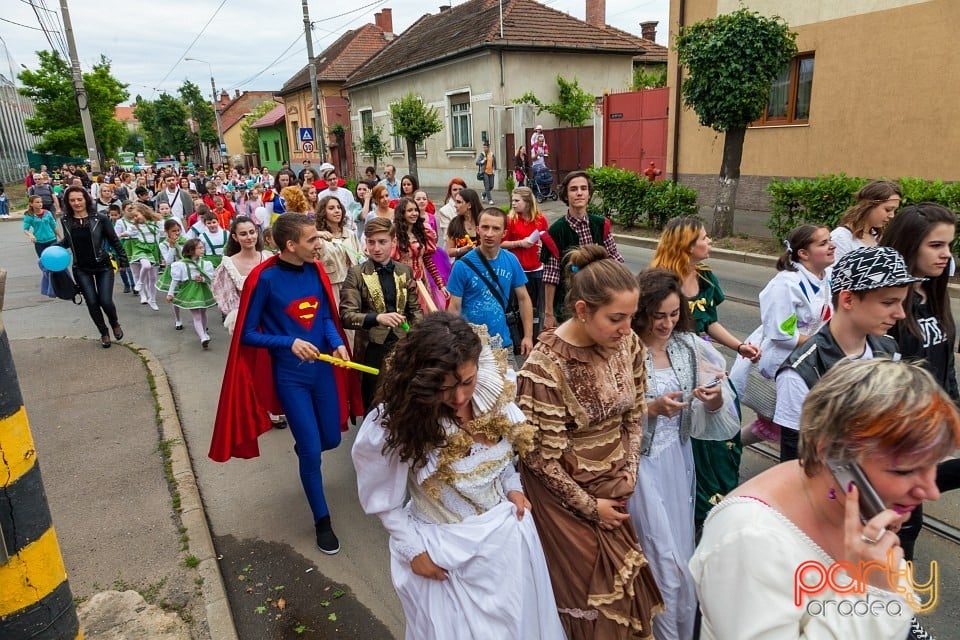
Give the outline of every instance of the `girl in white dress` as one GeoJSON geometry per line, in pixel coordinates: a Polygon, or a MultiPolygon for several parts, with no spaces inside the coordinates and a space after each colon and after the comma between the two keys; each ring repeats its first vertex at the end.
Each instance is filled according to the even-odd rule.
{"type": "Polygon", "coordinates": [[[251,218],[244,216],[237,216],[232,223],[221,263],[215,270],[212,289],[214,297],[224,317],[223,323],[229,334],[233,333],[242,290],[247,276],[257,265],[272,255],[269,251],[263,251],[263,241],[257,225],[251,218]]]}
{"type": "Polygon", "coordinates": [[[514,402],[515,384],[507,375],[505,351],[491,348],[484,329],[475,330],[464,319],[439,311],[423,318],[398,342],[384,368],[376,398],[378,404],[366,417],[352,450],[361,505],[367,513],[377,515],[390,533],[391,574],[406,617],[406,639],[421,640],[460,638],[521,638],[528,640],[564,638],[545,561],[528,502],[513,464],[514,450],[525,451],[532,445],[533,431],[514,402]]]}
{"type": "Polygon", "coordinates": [[[159,223],[162,219],[159,213],[155,212],[148,206],[138,202],[133,204],[134,218],[132,241],[132,249],[129,258],[132,263],[139,263],[140,303],[149,305],[152,310],[157,311],[158,307],[156,303],[157,266],[160,261],[159,247],[158,243],[161,235],[159,223]]]}
{"type": "Polygon", "coordinates": [[[672,272],[660,269],[649,269],[638,274],[640,302],[632,327],[646,346],[646,415],[636,487],[626,506],[664,602],[664,610],[653,619],[653,637],[657,640],[693,640],[697,604],[694,582],[687,566],[695,547],[694,503],[696,492],[696,476],[691,437],[694,408],[714,412],[722,410],[723,400],[720,386],[700,387],[705,378],[711,378],[719,371],[705,362],[701,352],[707,344],[693,332],[694,325],[688,302],[682,295],[680,279],[672,272]]]}
{"type": "Polygon", "coordinates": [[[318,203],[316,222],[321,241],[318,257],[331,282],[334,297],[338,308],[340,301],[340,289],[350,267],[359,263],[363,257],[356,234],[350,227],[346,208],[337,196],[328,195],[321,198],[318,203]]]}

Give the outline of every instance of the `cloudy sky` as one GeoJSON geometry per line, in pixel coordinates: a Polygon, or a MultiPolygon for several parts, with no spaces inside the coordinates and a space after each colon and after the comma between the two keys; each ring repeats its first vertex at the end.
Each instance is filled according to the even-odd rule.
{"type": "MultiPolygon", "coordinates": [[[[205,92],[209,91],[210,68],[205,63],[182,60],[188,56],[210,62],[218,89],[274,90],[306,63],[306,45],[300,33],[303,25],[300,0],[126,0],[71,0],[70,10],[81,66],[85,71],[103,54],[112,60],[113,75],[127,84],[132,100],[138,93],[149,100],[161,91],[173,92],[187,78],[200,85],[205,92]]],[[[310,0],[310,16],[313,23],[314,52],[319,53],[345,31],[374,20],[373,14],[386,7],[392,8],[395,33],[400,33],[423,14],[436,12],[441,4],[460,4],[462,0],[352,0],[334,3],[310,0]]],[[[3,10],[0,14],[0,37],[6,45],[0,58],[0,74],[6,77],[21,70],[21,64],[33,69],[37,66],[36,50],[50,48],[38,21],[38,12],[46,25],[58,25],[59,0],[2,0],[3,10]]],[[[640,35],[640,21],[658,20],[657,43],[666,44],[669,0],[606,0],[607,23],[640,35]]],[[[584,19],[585,0],[542,0],[545,5],[584,19]]]]}

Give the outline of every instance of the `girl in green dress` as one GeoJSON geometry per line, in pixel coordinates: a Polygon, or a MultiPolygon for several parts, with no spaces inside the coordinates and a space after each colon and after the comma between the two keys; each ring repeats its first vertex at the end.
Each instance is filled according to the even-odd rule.
{"type": "Polygon", "coordinates": [[[160,228],[158,223],[161,219],[160,215],[145,204],[139,203],[133,203],[134,219],[132,241],[132,247],[129,257],[131,263],[139,263],[140,303],[149,305],[155,312],[159,309],[156,303],[157,267],[160,261],[158,241],[160,240],[160,228]]]}
{"type": "MultiPolygon", "coordinates": [[[[172,281],[172,268],[175,262],[182,259],[182,249],[186,241],[182,234],[182,229],[178,220],[169,217],[164,223],[166,238],[159,243],[162,264],[164,268],[158,279],[156,290],[166,293],[169,289],[172,281]]],[[[180,314],[180,307],[173,305],[176,330],[183,330],[180,314]]]]}
{"type": "MultiPolygon", "coordinates": [[[[672,219],[664,229],[650,267],[669,270],[681,278],[683,295],[688,300],[695,325],[695,332],[703,337],[723,345],[754,362],[759,360],[762,351],[756,346],[742,341],[733,335],[718,321],[717,306],[725,300],[719,282],[711,269],[701,262],[708,258],[712,243],[701,221],[693,216],[672,219]]],[[[694,459],[697,477],[695,519],[697,530],[701,527],[710,509],[739,484],[739,468],[742,445],[739,434],[727,441],[711,441],[692,439],[694,459]]]]}
{"type": "Polygon", "coordinates": [[[171,283],[167,293],[166,299],[177,307],[190,310],[195,330],[200,339],[202,348],[207,350],[211,339],[207,331],[206,309],[216,305],[211,288],[214,275],[214,268],[210,261],[204,258],[204,247],[199,239],[194,238],[187,241],[183,246],[181,259],[173,263],[171,270],[171,283]]]}

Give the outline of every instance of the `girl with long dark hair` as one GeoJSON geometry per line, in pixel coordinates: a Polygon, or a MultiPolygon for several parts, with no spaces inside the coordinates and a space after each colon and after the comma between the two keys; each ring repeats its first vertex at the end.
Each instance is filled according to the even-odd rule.
{"type": "Polygon", "coordinates": [[[478,240],[477,225],[483,206],[478,193],[474,189],[463,188],[454,197],[454,204],[456,208],[456,216],[450,223],[447,230],[447,251],[450,258],[458,259],[466,255],[476,244],[478,240]]]}
{"type": "Polygon", "coordinates": [[[440,295],[439,299],[431,297],[431,305],[425,305],[425,293],[429,295],[429,290],[421,289],[421,308],[426,310],[432,307],[441,310],[445,310],[448,297],[444,282],[434,262],[433,257],[437,249],[436,235],[424,223],[424,218],[417,204],[412,198],[401,197],[396,205],[394,221],[397,236],[392,258],[411,267],[415,279],[425,285],[428,273],[440,295]]]}

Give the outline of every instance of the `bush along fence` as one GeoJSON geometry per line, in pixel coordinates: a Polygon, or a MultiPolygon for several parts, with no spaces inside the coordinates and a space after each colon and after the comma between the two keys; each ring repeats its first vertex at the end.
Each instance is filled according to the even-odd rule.
{"type": "MultiPolygon", "coordinates": [[[[854,194],[870,180],[865,178],[853,177],[842,174],[822,175],[813,179],[801,178],[782,181],[773,179],[768,188],[771,195],[771,213],[767,226],[778,240],[782,241],[792,229],[804,224],[822,224],[834,229],[844,212],[856,202],[854,194]]],[[[956,212],[960,210],[960,183],[945,183],[939,180],[931,181],[918,178],[902,177],[897,180],[903,193],[902,205],[906,205],[921,202],[936,202],[956,212]]]]}
{"type": "Polygon", "coordinates": [[[586,170],[594,185],[594,194],[589,212],[609,217],[618,224],[628,227],[647,226],[661,230],[671,218],[698,215],[696,190],[678,183],[666,180],[651,182],[645,177],[631,171],[614,167],[592,167],[586,170]]]}

